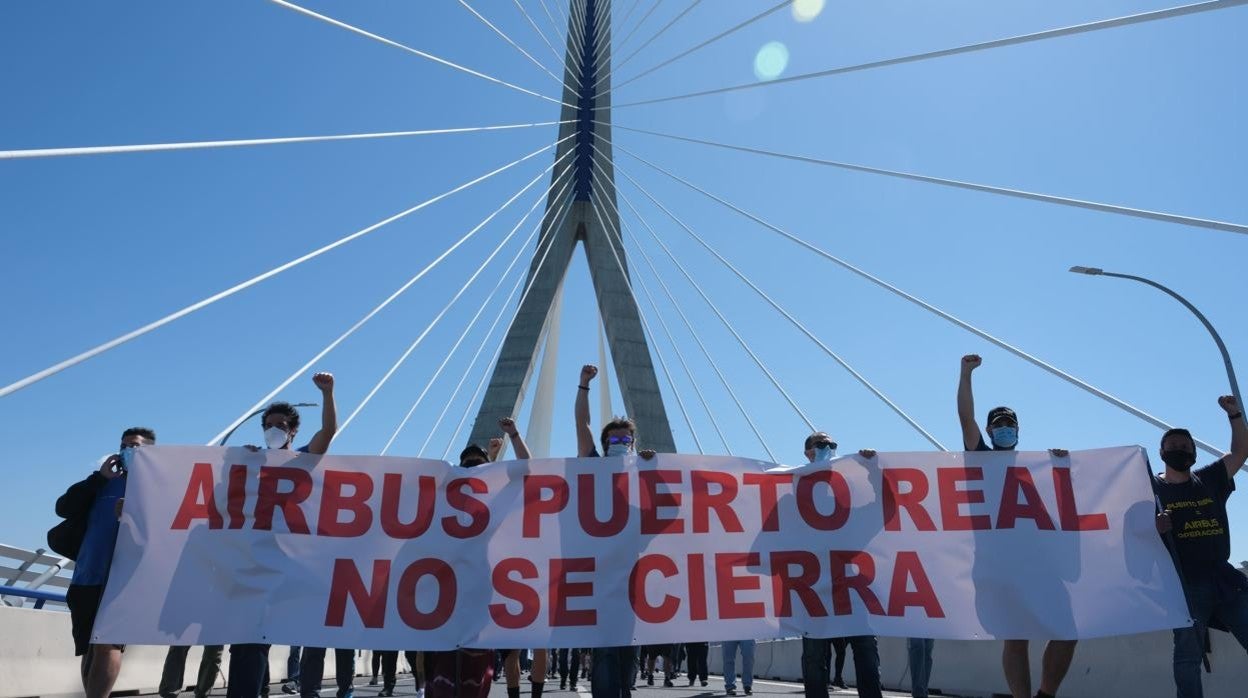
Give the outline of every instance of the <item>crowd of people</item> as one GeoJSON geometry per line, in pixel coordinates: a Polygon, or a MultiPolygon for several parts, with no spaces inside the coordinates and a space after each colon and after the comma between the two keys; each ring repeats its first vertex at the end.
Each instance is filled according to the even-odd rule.
{"type": "MultiPolygon", "coordinates": [[[[1194,625],[1174,629],[1173,674],[1178,698],[1202,696],[1200,669],[1210,628],[1228,630],[1248,651],[1248,579],[1229,563],[1230,543],[1226,503],[1235,488],[1234,477],[1248,458],[1248,428],[1235,398],[1225,395],[1217,401],[1231,422],[1231,451],[1215,462],[1196,469],[1196,442],[1186,429],[1170,429],[1161,436],[1159,455],[1165,467],[1151,481],[1158,504],[1156,526],[1176,564],[1194,625]]],[[[561,690],[588,678],[594,698],[627,698],[640,676],[652,686],[659,666],[664,670],[664,686],[673,686],[681,663],[686,660],[689,685],[707,686],[707,642],[678,645],[535,650],[530,661],[526,651],[477,649],[405,653],[423,698],[485,698],[501,672],[509,698],[520,698],[522,670],[528,668],[532,698],[541,698],[547,678],[559,677],[561,690]]],[[[66,520],[48,535],[53,548],[77,560],[67,596],[76,655],[81,656],[81,675],[86,698],[107,698],[119,674],[124,647],[91,643],[91,633],[108,575],[124,499],[126,474],[133,449],[157,443],[154,430],[137,426],[123,431],[119,451],[56,501],[56,513],[66,520]]],[[[847,648],[853,652],[856,686],[860,697],[881,697],[880,658],[875,635],[840,638],[803,638],[801,664],[805,698],[827,698],[830,686],[846,686],[842,675],[847,648]]],[[[1019,445],[1018,415],[1008,406],[990,409],[982,432],[975,411],[971,375],[983,362],[977,355],[962,357],[956,407],[966,451],[1012,451],[1019,445]]],[[[632,420],[615,417],[594,434],[588,399],[598,368],[588,364],[581,369],[574,409],[578,458],[638,454],[651,459],[655,451],[638,448],[640,436],[632,420]]],[[[1004,640],[1001,669],[1013,698],[1055,697],[1076,651],[1076,641],[1049,641],[1044,650],[1037,693],[1033,694],[1027,640],[1004,640]]],[[[270,693],[269,644],[245,643],[230,646],[227,698],[258,698],[270,693]]],[[[293,647],[289,655],[283,692],[313,698],[320,693],[326,648],[293,647]]],[[[300,413],[288,403],[276,402],[262,412],[262,440],[269,449],[293,449],[300,426],[300,413]]],[[[319,372],[312,380],[322,394],[321,427],[299,452],[326,454],[337,430],[333,375],[319,372]]],[[[725,692],[736,696],[736,657],[741,657],[740,685],[746,695],[752,694],[754,640],[740,640],[722,644],[725,692]]],[[[911,689],[915,698],[926,698],[935,642],[929,638],[908,639],[911,689]]],[[[159,686],[162,698],[174,698],[182,688],[188,647],[171,647],[159,686]]],[[[206,696],[219,674],[224,647],[204,647],[195,688],[195,698],[206,696]]],[[[352,698],[356,650],[334,649],[338,698],[352,698]]],[[[506,442],[499,436],[485,446],[470,444],[460,453],[458,467],[473,468],[498,458],[506,442]]],[[[399,652],[373,653],[373,684],[382,673],[382,696],[394,695],[399,652]]],[[[835,459],[838,444],[822,430],[804,438],[804,455],[811,464],[835,459]]],[[[531,457],[513,419],[504,416],[498,424],[519,460],[531,457]]],[[[1069,456],[1063,449],[1048,449],[1055,459],[1069,456]]],[[[862,449],[861,458],[875,458],[875,450],[862,449]]]]}

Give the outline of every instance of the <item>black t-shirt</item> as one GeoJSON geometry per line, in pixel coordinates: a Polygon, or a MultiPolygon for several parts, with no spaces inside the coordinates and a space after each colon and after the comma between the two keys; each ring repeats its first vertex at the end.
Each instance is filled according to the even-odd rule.
{"type": "Polygon", "coordinates": [[[1186,578],[1207,578],[1216,574],[1220,568],[1229,565],[1230,539],[1226,502],[1236,487],[1223,462],[1219,461],[1192,471],[1191,479],[1184,483],[1168,483],[1154,476],[1153,488],[1164,509],[1170,513],[1173,538],[1179,563],[1186,578]]]}

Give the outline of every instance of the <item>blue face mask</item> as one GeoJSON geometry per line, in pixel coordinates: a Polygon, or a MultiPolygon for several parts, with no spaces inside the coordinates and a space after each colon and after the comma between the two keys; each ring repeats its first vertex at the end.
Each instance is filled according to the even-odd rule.
{"type": "Polygon", "coordinates": [[[994,447],[1000,449],[1010,449],[1016,446],[1018,441],[1018,431],[1016,427],[998,427],[990,430],[990,437],[994,447]]]}
{"type": "Polygon", "coordinates": [[[608,457],[616,457],[628,455],[631,453],[631,446],[628,444],[609,444],[607,448],[606,455],[608,457]]]}
{"type": "Polygon", "coordinates": [[[836,451],[835,447],[829,446],[822,446],[815,449],[815,454],[812,462],[827,462],[832,460],[836,455],[836,451]]]}

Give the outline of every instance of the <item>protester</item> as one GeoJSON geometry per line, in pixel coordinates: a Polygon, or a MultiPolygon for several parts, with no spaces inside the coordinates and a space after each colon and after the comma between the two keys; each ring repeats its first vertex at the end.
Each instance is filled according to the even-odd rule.
{"type": "Polygon", "coordinates": [[[909,638],[907,642],[912,698],[929,698],[928,687],[932,665],[932,656],[934,645],[934,639],[909,638]]]}
{"type": "Polygon", "coordinates": [[[657,660],[661,657],[663,658],[664,680],[664,687],[673,687],[673,676],[674,662],[672,658],[674,646],[663,644],[642,646],[642,656],[644,664],[643,669],[643,674],[648,686],[654,685],[654,674],[657,660]]]}
{"type": "MultiPolygon", "coordinates": [[[[190,648],[189,646],[171,646],[167,652],[158,689],[158,695],[162,698],[177,698],[184,685],[186,659],[190,648]]],[[[221,666],[223,646],[219,645],[203,646],[194,692],[194,698],[206,698],[215,684],[221,666]]]]}
{"type": "MultiPolygon", "coordinates": [[[[323,684],[324,667],[326,648],[318,647],[304,647],[302,653],[300,671],[301,680],[300,687],[301,698],[318,698],[323,684]]],[[[354,698],[354,689],[355,651],[351,649],[334,649],[335,664],[336,698],[354,698]]]]}
{"type": "Polygon", "coordinates": [[[1165,432],[1160,443],[1160,456],[1165,464],[1165,471],[1153,481],[1154,492],[1163,509],[1157,516],[1158,531],[1164,536],[1175,560],[1194,625],[1174,629],[1173,674],[1178,698],[1200,698],[1203,694],[1200,668],[1209,626],[1231,632],[1244,649],[1248,651],[1248,579],[1229,563],[1230,539],[1226,502],[1235,488],[1234,477],[1248,458],[1248,431],[1241,408],[1233,396],[1221,396],[1218,401],[1230,420],[1232,434],[1230,452],[1214,463],[1194,470],[1196,451],[1194,439],[1186,429],[1171,429],[1165,432]]]}
{"type": "MultiPolygon", "coordinates": [[[[369,686],[377,685],[376,674],[378,667],[382,676],[382,689],[377,695],[381,698],[386,698],[394,696],[397,683],[398,665],[398,650],[381,650],[372,652],[373,660],[374,674],[369,686]]],[[[406,651],[405,656],[414,676],[417,698],[424,695],[424,685],[423,658],[419,652],[411,651],[406,651]]]]}
{"type": "Polygon", "coordinates": [[[133,427],[122,432],[119,451],[105,459],[96,472],[72,486],[56,501],[55,510],[58,516],[83,522],[82,536],[75,558],[75,566],[65,599],[71,616],[71,631],[77,656],[81,656],[80,673],[85,695],[89,698],[108,698],[120,672],[124,645],[92,644],[91,635],[109,573],[119,528],[119,519],[126,486],[126,478],[133,448],[154,444],[156,440],[154,430],[142,427],[133,427]]]}
{"type": "Polygon", "coordinates": [[[825,672],[832,668],[832,676],[829,686],[841,688],[848,687],[843,677],[843,672],[847,651],[848,641],[846,637],[829,638],[832,652],[829,657],[825,649],[824,668],[825,672]]]}
{"type": "MultiPolygon", "coordinates": [[[[989,411],[986,421],[986,428],[991,446],[986,443],[976,420],[972,384],[972,372],[983,363],[980,356],[972,354],[963,357],[957,394],[957,409],[963,435],[964,449],[968,451],[1014,451],[1018,443],[1019,425],[1015,411],[1008,407],[998,406],[989,411]]],[[[1040,688],[1036,696],[1040,698],[1051,698],[1055,696],[1069,668],[1077,644],[1077,640],[1049,640],[1043,654],[1040,688]]],[[[1006,640],[1004,642],[1002,657],[1003,669],[1007,684],[1014,698],[1032,698],[1028,640],[1006,640]]],[[[1052,455],[1060,459],[1069,455],[1064,449],[1048,449],[1052,455]]]]}
{"type": "MultiPolygon", "coordinates": [[[[844,661],[844,649],[846,642],[853,650],[858,695],[875,698],[881,697],[878,644],[875,635],[863,635],[836,639],[803,637],[801,663],[805,698],[823,698],[829,695],[829,655],[831,646],[837,645],[838,653],[835,676],[830,681],[842,687],[841,669],[844,661]]],[[[809,463],[829,463],[836,457],[837,444],[826,432],[818,431],[805,438],[804,445],[804,454],[809,463]]],[[[858,452],[862,458],[869,460],[876,456],[876,451],[869,449],[863,449],[858,452]]]]}
{"type": "Polygon", "coordinates": [[[752,695],[753,671],[755,644],[755,640],[743,640],[739,641],[725,641],[722,646],[722,659],[726,694],[730,696],[736,695],[736,656],[739,648],[742,660],[741,681],[745,695],[752,695]]]}
{"type": "Polygon", "coordinates": [[[708,666],[707,662],[709,650],[708,642],[693,642],[685,643],[688,665],[688,685],[693,686],[696,680],[700,680],[701,686],[706,686],[708,678],[708,666]]]}
{"type": "Polygon", "coordinates": [[[301,653],[301,646],[291,646],[289,650],[287,661],[287,677],[281,688],[283,693],[295,695],[299,693],[301,653]]]}
{"type": "MultiPolygon", "coordinates": [[[[589,405],[589,383],[598,375],[598,367],[588,364],[582,367],[574,409],[574,416],[578,447],[578,457],[597,457],[601,455],[612,457],[629,455],[635,452],[646,460],[656,455],[653,450],[636,451],[636,426],[630,419],[617,417],[602,427],[597,445],[594,437],[589,405]]],[[[634,685],[635,649],[630,646],[594,648],[592,654],[591,692],[594,698],[628,698],[634,685]]]]}
{"type": "MultiPolygon", "coordinates": [[[[226,698],[256,698],[267,693],[268,658],[269,644],[245,643],[230,646],[230,662],[226,698]]],[[[262,428],[266,447],[270,449],[291,449],[300,425],[300,415],[296,408],[285,402],[274,402],[262,414],[262,428]]],[[[322,413],[321,428],[306,445],[296,449],[301,452],[317,455],[326,453],[337,431],[337,418],[334,397],[334,376],[323,372],[312,376],[313,383],[322,393],[322,413]]],[[[312,677],[304,663],[301,668],[302,683],[307,683],[312,677]]],[[[315,674],[318,691],[321,674],[319,670],[315,674]]],[[[319,653],[323,671],[324,648],[319,653]]],[[[306,660],[306,653],[312,649],[307,647],[301,660],[306,660]]],[[[301,685],[302,695],[307,695],[307,691],[301,685]]]]}
{"type": "Polygon", "coordinates": [[[575,692],[582,664],[581,649],[577,648],[561,648],[557,650],[557,667],[560,680],[560,690],[570,689],[575,692]]]}

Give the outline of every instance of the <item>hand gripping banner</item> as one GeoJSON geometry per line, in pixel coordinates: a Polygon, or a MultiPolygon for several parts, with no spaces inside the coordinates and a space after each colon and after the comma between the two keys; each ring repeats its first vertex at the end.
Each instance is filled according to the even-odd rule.
{"type": "Polygon", "coordinates": [[[1143,449],[1128,447],[1073,452],[1065,459],[1042,453],[887,453],[791,467],[735,457],[674,456],[506,461],[464,470],[439,461],[369,456],[315,456],[286,451],[161,446],[138,449],[130,473],[116,554],[95,632],[97,642],[173,645],[261,642],[313,646],[411,650],[465,647],[586,647],[793,636],[833,637],[862,634],[959,639],[1070,639],[1136,633],[1190,624],[1178,577],[1154,525],[1154,503],[1143,449]]]}

